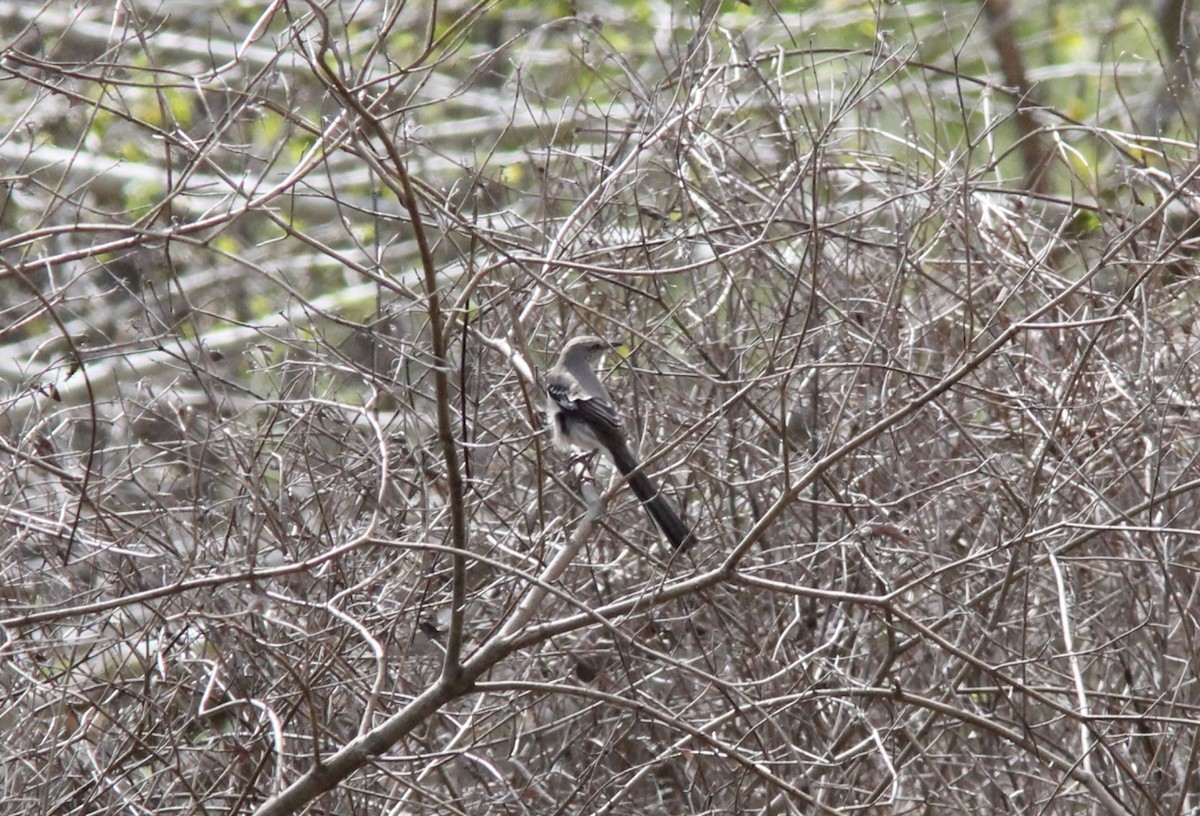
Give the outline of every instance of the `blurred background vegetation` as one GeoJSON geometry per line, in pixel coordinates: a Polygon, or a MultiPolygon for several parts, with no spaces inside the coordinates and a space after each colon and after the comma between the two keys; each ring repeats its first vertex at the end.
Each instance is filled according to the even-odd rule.
{"type": "Polygon", "coordinates": [[[533,2],[0,0],[0,712],[4,813],[1064,813],[1179,814],[1200,805],[1196,455],[1197,13],[1192,2],[533,2]],[[621,341],[608,378],[649,467],[698,531],[697,546],[672,558],[626,490],[614,489],[597,524],[545,434],[538,377],[566,338],[586,331],[621,341]]]}

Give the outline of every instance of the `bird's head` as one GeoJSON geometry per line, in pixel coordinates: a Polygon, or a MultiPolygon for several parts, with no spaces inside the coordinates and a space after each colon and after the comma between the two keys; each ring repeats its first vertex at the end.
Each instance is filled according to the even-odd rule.
{"type": "Polygon", "coordinates": [[[613,345],[608,341],[596,336],[587,335],[574,338],[565,345],[561,355],[562,361],[566,364],[576,361],[589,365],[593,364],[604,354],[612,349],[613,345]]]}

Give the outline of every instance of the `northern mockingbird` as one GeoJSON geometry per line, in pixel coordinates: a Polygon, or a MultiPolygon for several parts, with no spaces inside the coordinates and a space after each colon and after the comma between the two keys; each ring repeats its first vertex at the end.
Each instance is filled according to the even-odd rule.
{"type": "Polygon", "coordinates": [[[691,532],[643,471],[628,444],[624,428],[615,405],[595,371],[596,362],[610,347],[609,343],[595,336],[582,336],[570,340],[563,349],[558,362],[546,375],[547,411],[553,428],[555,441],[563,448],[575,447],[587,451],[604,450],[622,475],[626,476],[633,491],[676,550],[692,540],[691,532]]]}

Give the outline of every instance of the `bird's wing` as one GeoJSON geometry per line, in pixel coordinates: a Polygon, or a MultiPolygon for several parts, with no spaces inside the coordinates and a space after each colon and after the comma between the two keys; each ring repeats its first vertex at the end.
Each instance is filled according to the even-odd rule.
{"type": "Polygon", "coordinates": [[[547,394],[558,406],[572,418],[598,428],[606,428],[613,432],[621,433],[622,425],[615,406],[606,395],[595,395],[587,393],[575,378],[565,374],[547,383],[547,394]]]}

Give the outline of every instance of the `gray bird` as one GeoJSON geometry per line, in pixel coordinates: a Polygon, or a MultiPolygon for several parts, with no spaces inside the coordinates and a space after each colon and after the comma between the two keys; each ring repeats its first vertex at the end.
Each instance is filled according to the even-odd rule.
{"type": "Polygon", "coordinates": [[[581,336],[573,339],[566,344],[557,363],[546,375],[547,410],[553,429],[556,443],[562,447],[605,451],[621,474],[627,477],[630,487],[676,550],[692,541],[692,533],[643,471],[628,444],[625,431],[616,407],[595,371],[598,359],[610,349],[609,343],[595,336],[581,336]]]}

